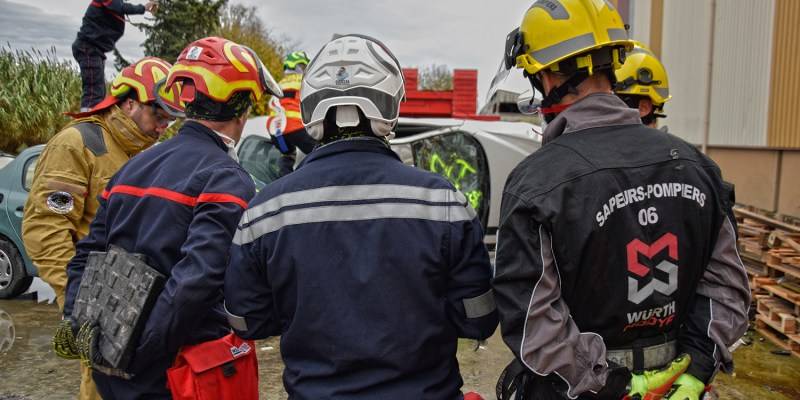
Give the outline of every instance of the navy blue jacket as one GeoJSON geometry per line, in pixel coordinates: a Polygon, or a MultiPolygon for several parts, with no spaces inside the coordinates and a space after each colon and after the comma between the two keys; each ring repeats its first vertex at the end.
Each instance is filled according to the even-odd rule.
{"type": "Polygon", "coordinates": [[[285,363],[284,382],[290,399],[460,399],[462,382],[456,357],[458,337],[484,339],[494,333],[498,320],[490,285],[491,267],[479,223],[463,195],[441,176],[404,165],[382,140],[362,138],[335,142],[312,151],[299,169],[267,186],[253,199],[236,232],[225,282],[225,302],[234,328],[242,337],[257,339],[281,334],[281,353],[285,363]]]}
{"type": "Polygon", "coordinates": [[[173,359],[180,346],[222,337],[229,331],[222,306],[222,292],[225,268],[229,259],[228,250],[238,222],[255,189],[252,179],[227,153],[227,147],[214,132],[198,123],[189,121],[181,129],[178,136],[143,152],[134,157],[111,178],[100,200],[100,207],[87,237],[78,242],[75,256],[68,266],[68,283],[64,313],[70,316],[89,251],[105,251],[111,243],[130,252],[146,254],[151,266],[169,278],[153,309],[143,331],[129,371],[134,373],[154,360],[173,359]]]}
{"type": "Polygon", "coordinates": [[[79,31],[77,36],[77,40],[94,45],[104,53],[111,51],[124,32],[126,15],[145,14],[145,5],[135,5],[119,0],[93,0],[88,7],[85,14],[79,31]]]}

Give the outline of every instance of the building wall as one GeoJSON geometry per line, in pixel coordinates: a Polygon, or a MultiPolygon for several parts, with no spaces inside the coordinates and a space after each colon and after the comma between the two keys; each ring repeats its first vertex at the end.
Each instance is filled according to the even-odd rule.
{"type": "Polygon", "coordinates": [[[694,144],[702,143],[707,123],[709,77],[711,28],[711,2],[694,0],[670,0],[663,3],[663,32],[661,36],[661,59],[668,73],[672,99],[665,106],[665,111],[668,117],[664,123],[669,126],[671,132],[694,144]]]}
{"type": "Polygon", "coordinates": [[[771,62],[774,0],[761,0],[756,3],[749,0],[727,0],[717,1],[715,9],[711,99],[710,104],[710,122],[709,145],[766,146],[770,83],[770,66],[771,62]]]}
{"type": "Polygon", "coordinates": [[[650,25],[652,0],[636,0],[630,2],[630,17],[625,21],[631,26],[630,35],[633,39],[649,45],[650,41],[650,25]]]}
{"type": "Polygon", "coordinates": [[[795,0],[775,0],[775,15],[773,48],[771,72],[772,77],[771,86],[771,98],[769,103],[768,144],[771,146],[800,148],[800,130],[797,123],[800,110],[800,56],[800,1],[795,0]]]}

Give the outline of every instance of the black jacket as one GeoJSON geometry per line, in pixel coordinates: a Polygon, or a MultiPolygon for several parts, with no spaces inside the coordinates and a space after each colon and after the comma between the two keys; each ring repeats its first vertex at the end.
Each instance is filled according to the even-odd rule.
{"type": "Polygon", "coordinates": [[[94,0],[89,5],[83,19],[82,24],[77,36],[77,40],[89,44],[94,45],[104,53],[111,51],[114,47],[116,42],[122,37],[125,27],[125,16],[130,15],[145,14],[145,5],[135,5],[119,0],[94,0]]]}
{"type": "Polygon", "coordinates": [[[595,94],[581,100],[559,115],[545,131],[545,146],[524,160],[508,177],[502,202],[494,284],[504,341],[529,368],[541,375],[556,374],[568,383],[570,396],[603,388],[608,372],[606,348],[629,348],[635,341],[678,336],[678,351],[688,353],[694,358],[689,373],[708,382],[718,366],[732,368],[728,347],[746,331],[749,296],[747,276],[736,251],[735,222],[728,217],[731,208],[729,190],[723,183],[718,166],[688,143],[676,137],[642,125],[637,114],[612,94],[595,94]]]}

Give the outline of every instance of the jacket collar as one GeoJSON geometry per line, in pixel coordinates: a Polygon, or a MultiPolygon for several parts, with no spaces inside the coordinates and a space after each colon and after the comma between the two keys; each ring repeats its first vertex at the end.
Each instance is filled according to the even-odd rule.
{"type": "Polygon", "coordinates": [[[638,110],[630,108],[620,99],[616,95],[609,93],[593,93],[575,102],[568,108],[560,113],[552,122],[548,124],[543,133],[543,146],[563,134],[597,127],[641,124],[638,110]]]}
{"type": "Polygon", "coordinates": [[[139,128],[134,121],[117,106],[113,105],[107,112],[103,112],[74,120],[72,125],[84,122],[89,122],[99,125],[126,154],[131,157],[154,144],[157,139],[148,136],[141,132],[139,128]]]}
{"type": "Polygon", "coordinates": [[[307,164],[323,158],[342,153],[351,152],[364,152],[381,154],[389,156],[400,162],[400,159],[384,140],[378,138],[366,137],[353,138],[340,140],[318,147],[305,158],[298,167],[299,168],[307,164]]]}
{"type": "Polygon", "coordinates": [[[209,140],[222,150],[227,153],[228,148],[219,135],[211,129],[196,121],[189,120],[184,123],[179,132],[180,135],[186,135],[199,138],[205,140],[209,140]]]}

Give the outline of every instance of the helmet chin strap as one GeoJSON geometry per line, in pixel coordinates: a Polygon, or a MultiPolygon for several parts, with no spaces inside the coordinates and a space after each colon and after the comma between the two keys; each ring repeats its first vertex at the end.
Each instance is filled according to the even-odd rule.
{"type": "MultiPolygon", "coordinates": [[[[577,88],[583,81],[587,79],[589,75],[585,72],[581,71],[577,71],[572,74],[565,82],[551,90],[544,98],[541,103],[541,110],[546,122],[551,122],[561,112],[568,108],[573,103],[565,104],[559,104],[567,94],[578,94],[577,88]]],[[[540,91],[540,93],[544,93],[542,82],[533,75],[529,75],[529,79],[534,88],[540,91]]]]}

